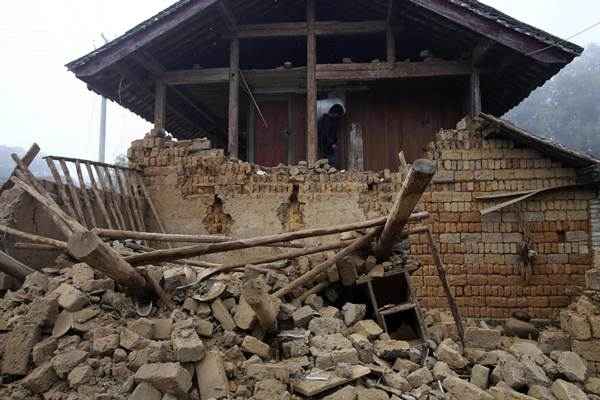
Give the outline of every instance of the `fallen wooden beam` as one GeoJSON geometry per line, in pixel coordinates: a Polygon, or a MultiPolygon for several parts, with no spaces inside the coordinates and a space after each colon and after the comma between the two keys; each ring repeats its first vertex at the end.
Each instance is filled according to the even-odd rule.
{"type": "Polygon", "coordinates": [[[421,159],[415,161],[412,166],[395,201],[378,242],[376,249],[376,253],[379,258],[386,258],[390,255],[393,245],[398,239],[408,221],[413,210],[421,198],[425,190],[431,181],[436,171],[436,166],[434,162],[429,160],[421,159]]]}
{"type": "MultiPolygon", "coordinates": [[[[291,241],[304,238],[322,236],[384,225],[388,219],[384,217],[372,220],[361,222],[325,228],[318,228],[299,231],[246,239],[240,239],[228,242],[212,244],[203,244],[172,249],[166,249],[128,257],[127,261],[134,265],[141,265],[154,263],[195,257],[200,255],[211,254],[257,247],[275,243],[291,241]]],[[[425,212],[421,212],[410,216],[407,220],[414,221],[420,221],[429,217],[429,213],[425,212]]]]}
{"type": "Polygon", "coordinates": [[[0,250],[0,271],[7,274],[20,281],[23,281],[29,275],[36,271],[17,260],[0,250]]]}
{"type": "Polygon", "coordinates": [[[329,244],[287,252],[283,254],[279,254],[242,262],[225,265],[205,271],[199,276],[195,282],[176,288],[180,290],[186,289],[197,285],[210,277],[220,273],[224,273],[235,269],[244,267],[248,265],[258,265],[276,262],[278,261],[294,259],[304,256],[342,248],[348,245],[348,241],[339,241],[329,244]]]}
{"type": "Polygon", "coordinates": [[[45,245],[50,246],[55,249],[63,250],[67,248],[67,244],[66,242],[28,233],[0,224],[0,231],[8,234],[28,241],[34,244],[45,245]]]}

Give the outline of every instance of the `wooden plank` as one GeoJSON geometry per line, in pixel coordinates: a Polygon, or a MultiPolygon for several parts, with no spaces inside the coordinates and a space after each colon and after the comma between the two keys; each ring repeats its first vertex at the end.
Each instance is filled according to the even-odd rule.
{"type": "Polygon", "coordinates": [[[161,81],[155,81],[155,91],[154,122],[154,129],[161,131],[164,131],[166,126],[166,119],[167,89],[166,84],[161,81]]]}
{"type": "Polygon", "coordinates": [[[219,10],[226,23],[227,29],[232,33],[236,33],[238,29],[237,25],[237,21],[231,9],[227,0],[221,0],[218,2],[219,10]]]}
{"type": "Polygon", "coordinates": [[[69,169],[64,160],[58,159],[60,165],[68,187],[74,205],[78,220],[83,226],[88,226],[83,210],[80,197],[78,192],[71,177],[69,169]]]}
{"type": "Polygon", "coordinates": [[[351,366],[351,377],[340,377],[331,372],[322,371],[318,370],[319,377],[323,379],[310,380],[308,378],[295,380],[292,384],[293,389],[307,398],[314,398],[318,395],[333,388],[347,384],[355,380],[363,377],[371,373],[371,369],[367,367],[359,365],[351,366]]]}
{"type": "Polygon", "coordinates": [[[123,171],[116,171],[119,176],[120,180],[122,180],[128,203],[133,217],[135,229],[139,231],[145,231],[145,227],[144,227],[141,214],[138,209],[138,204],[137,200],[136,195],[132,186],[129,177],[128,179],[129,174],[123,171]]]}
{"type": "MultiPolygon", "coordinates": [[[[136,180],[138,185],[142,190],[142,192],[146,201],[149,206],[153,216],[159,228],[160,232],[167,233],[164,225],[156,208],[148,190],[142,178],[142,177],[136,175],[136,180]]],[[[171,247],[170,243],[168,247],[171,247]]]]}
{"type": "Polygon", "coordinates": [[[472,72],[472,68],[468,63],[453,61],[429,61],[425,62],[398,62],[394,64],[386,63],[360,63],[338,64],[320,64],[316,66],[316,72],[317,80],[322,81],[364,81],[386,79],[404,79],[443,76],[469,76],[472,72]]]}
{"type": "Polygon", "coordinates": [[[67,194],[61,177],[54,163],[54,159],[50,157],[46,158],[46,162],[55,182],[57,186],[58,192],[62,202],[68,213],[72,216],[76,215],[74,208],[67,194]]]}
{"type": "MultiPolygon", "coordinates": [[[[39,153],[40,149],[37,143],[33,143],[33,144],[25,154],[22,159],[22,161],[28,168],[35,158],[39,153]]],[[[4,182],[0,188],[0,197],[3,192],[13,187],[14,185],[12,181],[11,182],[10,178],[5,182],[4,182]]],[[[14,171],[10,176],[14,176],[14,171]]]]}
{"type": "Polygon", "coordinates": [[[128,187],[123,183],[123,179],[121,175],[119,170],[115,169],[114,171],[115,175],[115,179],[119,189],[121,199],[124,205],[126,215],[130,224],[131,230],[137,230],[136,222],[134,218],[134,213],[130,202],[131,198],[129,194],[128,187]]]}
{"type": "Polygon", "coordinates": [[[57,159],[61,159],[65,161],[70,162],[76,163],[78,160],[80,163],[87,164],[96,166],[100,166],[125,170],[135,170],[128,167],[101,162],[70,157],[58,156],[53,155],[50,155],[43,158],[45,159],[50,158],[57,159]]]}
{"type": "Polygon", "coordinates": [[[394,30],[392,26],[392,22],[394,10],[394,0],[389,0],[388,5],[386,21],[386,41],[387,63],[396,63],[396,45],[395,34],[394,30]]]}
{"type": "Polygon", "coordinates": [[[310,166],[318,160],[318,138],[317,115],[317,76],[316,67],[317,63],[316,42],[316,36],[314,31],[315,15],[315,0],[307,0],[307,7],[306,11],[309,30],[307,37],[307,79],[306,83],[307,87],[307,160],[310,166]]]}
{"type": "Polygon", "coordinates": [[[88,216],[89,226],[94,227],[98,227],[97,222],[95,216],[94,209],[92,205],[83,175],[81,167],[81,161],[75,161],[76,172],[78,177],[79,185],[80,190],[82,194],[88,216]]]}
{"type": "Polygon", "coordinates": [[[124,216],[122,212],[122,208],[123,208],[121,204],[123,200],[121,195],[118,191],[115,183],[112,178],[110,169],[107,167],[103,167],[103,170],[108,183],[108,187],[110,191],[116,207],[116,213],[119,219],[121,225],[124,230],[127,226],[124,216]]]}
{"type": "Polygon", "coordinates": [[[145,217],[145,206],[144,199],[139,191],[140,189],[138,185],[136,180],[137,172],[131,171],[126,171],[126,182],[129,184],[134,200],[135,207],[134,208],[140,229],[142,232],[146,232],[145,217]]]}
{"type": "Polygon", "coordinates": [[[237,159],[239,156],[239,101],[240,73],[239,69],[240,55],[240,44],[239,39],[236,37],[230,41],[230,63],[229,86],[228,128],[228,150],[229,156],[237,159]]]}
{"type": "Polygon", "coordinates": [[[108,184],[101,168],[102,167],[94,164],[94,168],[98,177],[98,181],[103,193],[103,196],[110,211],[114,222],[114,226],[120,229],[123,229],[123,225],[121,223],[116,210],[118,207],[116,202],[113,196],[113,193],[108,184]]]}
{"type": "MultiPolygon", "coordinates": [[[[309,31],[309,22],[285,22],[281,23],[242,25],[238,27],[238,38],[245,38],[292,37],[306,36],[309,31]]],[[[350,22],[334,21],[320,21],[314,23],[314,33],[318,36],[347,35],[368,34],[386,32],[386,21],[382,20],[371,20],[369,21],[354,21],[350,22]]]]}
{"type": "Polygon", "coordinates": [[[97,185],[91,166],[89,162],[83,161],[86,167],[90,181],[92,190],[94,195],[95,202],[99,209],[105,221],[107,227],[111,229],[115,227],[112,222],[106,208],[104,198],[97,185]]]}

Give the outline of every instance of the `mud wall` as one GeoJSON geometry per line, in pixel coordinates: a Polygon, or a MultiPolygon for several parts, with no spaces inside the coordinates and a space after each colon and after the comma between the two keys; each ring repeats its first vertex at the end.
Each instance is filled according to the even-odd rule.
{"type": "MultiPolygon", "coordinates": [[[[590,247],[590,202],[595,196],[594,192],[580,189],[564,190],[542,195],[482,218],[479,210],[496,203],[477,199],[481,194],[532,189],[574,183],[576,171],[529,148],[520,148],[509,140],[485,140],[477,124],[459,129],[441,132],[428,150],[428,155],[438,161],[438,174],[419,207],[432,213],[431,224],[440,246],[455,296],[467,316],[505,318],[514,310],[526,310],[538,318],[557,318],[559,309],[568,305],[583,285],[585,271],[591,268],[593,256],[590,247]],[[522,257],[524,249],[530,257],[522,257]]],[[[404,172],[352,172],[307,168],[305,164],[289,167],[264,168],[226,158],[221,150],[210,149],[210,144],[203,139],[176,142],[161,138],[150,137],[133,143],[129,153],[131,164],[142,169],[159,211],[169,231],[185,233],[216,233],[242,237],[350,222],[385,215],[396,192],[400,189],[404,172]]],[[[411,252],[420,256],[425,266],[413,278],[424,307],[444,307],[446,303],[424,237],[414,237],[411,252]]],[[[234,254],[236,259],[249,259],[266,251],[262,249],[234,254]]]]}

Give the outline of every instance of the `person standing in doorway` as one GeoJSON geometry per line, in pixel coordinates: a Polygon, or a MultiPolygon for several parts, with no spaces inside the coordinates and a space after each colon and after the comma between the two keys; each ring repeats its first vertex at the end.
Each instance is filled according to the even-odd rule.
{"type": "Polygon", "coordinates": [[[318,121],[318,141],[320,158],[327,158],[330,166],[337,167],[337,155],[336,155],[338,144],[338,132],[342,117],[344,116],[345,112],[344,108],[339,104],[335,104],[330,108],[328,113],[324,114],[318,121]]]}

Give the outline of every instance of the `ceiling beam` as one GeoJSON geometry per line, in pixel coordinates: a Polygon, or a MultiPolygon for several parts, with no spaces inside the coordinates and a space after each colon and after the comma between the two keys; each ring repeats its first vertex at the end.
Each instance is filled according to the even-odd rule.
{"type": "MultiPolygon", "coordinates": [[[[313,25],[316,36],[363,34],[385,32],[387,24],[385,20],[375,20],[373,21],[345,22],[335,21],[318,21],[313,25]]],[[[288,22],[284,23],[261,24],[247,25],[240,25],[238,31],[239,38],[283,37],[300,36],[306,36],[308,33],[308,26],[306,22],[288,22]]]]}
{"type": "MultiPolygon", "coordinates": [[[[327,64],[317,64],[317,80],[328,81],[393,79],[402,79],[441,76],[469,76],[473,70],[469,63],[450,61],[442,61],[436,62],[430,61],[426,62],[369,63],[327,64]]],[[[224,83],[229,81],[229,68],[211,68],[207,69],[172,71],[167,72],[160,78],[169,85],[178,85],[224,83]]],[[[264,82],[271,82],[271,86],[277,86],[277,82],[283,80],[287,82],[296,80],[301,81],[306,71],[305,67],[283,69],[243,70],[244,75],[251,84],[255,79],[264,82]]]]}
{"type": "Polygon", "coordinates": [[[489,52],[494,46],[495,42],[489,39],[486,39],[479,42],[475,47],[472,52],[472,62],[473,66],[478,67],[482,65],[485,58],[489,52]]]}

